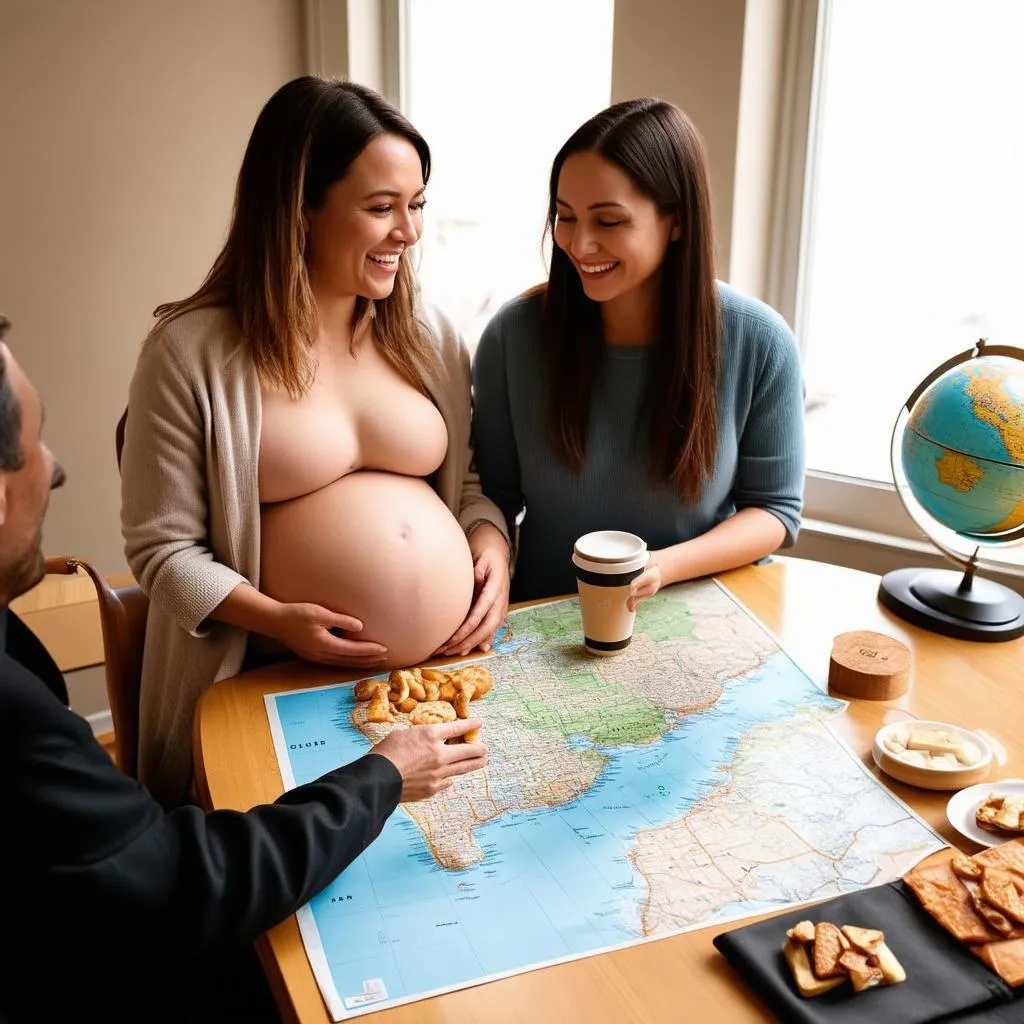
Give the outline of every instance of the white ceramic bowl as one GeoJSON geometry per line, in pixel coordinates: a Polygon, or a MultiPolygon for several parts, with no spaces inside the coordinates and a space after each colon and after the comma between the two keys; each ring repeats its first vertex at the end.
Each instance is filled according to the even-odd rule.
{"type": "Polygon", "coordinates": [[[875,763],[883,772],[900,781],[921,788],[936,790],[957,790],[983,781],[989,774],[993,758],[991,747],[980,734],[949,723],[908,719],[904,721],[889,723],[876,732],[872,753],[875,763]],[[977,746],[981,753],[981,759],[974,764],[957,768],[942,768],[908,763],[889,751],[884,744],[884,740],[912,727],[931,727],[951,733],[959,740],[968,740],[977,746]]]}

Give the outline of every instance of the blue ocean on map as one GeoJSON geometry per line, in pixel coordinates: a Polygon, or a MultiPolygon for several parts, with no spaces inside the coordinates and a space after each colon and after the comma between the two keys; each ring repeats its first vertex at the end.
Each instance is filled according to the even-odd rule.
{"type": "MultiPolygon", "coordinates": [[[[575,800],[555,808],[505,814],[474,829],[474,836],[486,856],[467,870],[451,871],[438,866],[417,825],[399,808],[369,849],[309,905],[338,994],[351,1009],[367,1008],[363,993],[378,991],[391,1000],[455,986],[546,962],[590,953],[641,939],[640,914],[648,888],[625,854],[639,830],[667,824],[683,816],[714,787],[727,783],[738,742],[755,726],[789,717],[808,707],[827,712],[844,706],[826,695],[780,651],[751,674],[727,684],[720,699],[708,710],[686,716],[657,742],[640,746],[597,747],[609,760],[595,784],[575,800]]],[[[350,686],[277,695],[276,707],[297,785],[364,754],[370,745],[347,720],[353,704],[350,686]],[[325,720],[338,726],[330,738],[322,735],[325,720]]],[[[590,740],[571,736],[570,745],[587,746],[590,740]]],[[[736,916],[735,906],[719,916],[736,916]]]]}

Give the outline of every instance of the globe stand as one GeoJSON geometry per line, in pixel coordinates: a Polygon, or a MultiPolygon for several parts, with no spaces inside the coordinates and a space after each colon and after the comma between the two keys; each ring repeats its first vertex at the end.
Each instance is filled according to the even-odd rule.
{"type": "Polygon", "coordinates": [[[986,642],[1002,642],[1024,636],[1024,598],[1009,588],[993,581],[975,577],[973,565],[962,574],[952,570],[908,568],[891,571],[881,578],[878,596],[881,604],[895,614],[915,625],[955,638],[986,642]]]}

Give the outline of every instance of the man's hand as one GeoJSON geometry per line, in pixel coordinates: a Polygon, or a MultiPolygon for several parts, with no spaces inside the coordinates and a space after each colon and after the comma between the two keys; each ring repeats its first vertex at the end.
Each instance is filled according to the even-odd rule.
{"type": "Polygon", "coordinates": [[[382,644],[351,639],[346,635],[362,631],[362,623],[352,616],[336,613],[315,604],[303,603],[280,604],[275,612],[269,635],[283,644],[300,657],[318,664],[365,669],[383,664],[388,650],[382,644]]]}
{"type": "Polygon", "coordinates": [[[387,757],[395,765],[402,777],[402,802],[416,801],[426,799],[451,786],[453,777],[475,771],[485,766],[488,758],[487,748],[481,743],[467,743],[447,744],[446,740],[461,737],[472,729],[479,729],[482,723],[477,719],[466,719],[444,724],[395,728],[382,740],[375,745],[372,752],[387,757]]]}
{"type": "Polygon", "coordinates": [[[474,532],[469,543],[474,558],[475,598],[466,619],[456,632],[435,654],[446,656],[461,656],[478,647],[487,652],[507,613],[510,583],[508,544],[503,535],[492,524],[485,524],[474,532]]]}

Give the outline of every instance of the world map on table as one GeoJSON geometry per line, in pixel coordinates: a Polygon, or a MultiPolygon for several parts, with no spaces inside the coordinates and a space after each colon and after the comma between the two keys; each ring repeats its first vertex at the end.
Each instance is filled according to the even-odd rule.
{"type": "MultiPolygon", "coordinates": [[[[400,805],[372,846],[298,914],[303,941],[327,1007],[335,1020],[530,969],[893,880],[945,842],[881,784],[830,730],[827,722],[847,706],[823,692],[786,653],[773,635],[717,582],[706,580],[670,587],[640,605],[632,644],[623,654],[605,659],[584,651],[577,600],[557,601],[512,612],[492,654],[480,660],[495,678],[492,691],[472,705],[490,752],[489,765],[426,802],[400,805]]],[[[355,704],[351,683],[266,697],[282,777],[288,789],[362,756],[387,727],[365,723],[365,704],[355,704]]]]}

